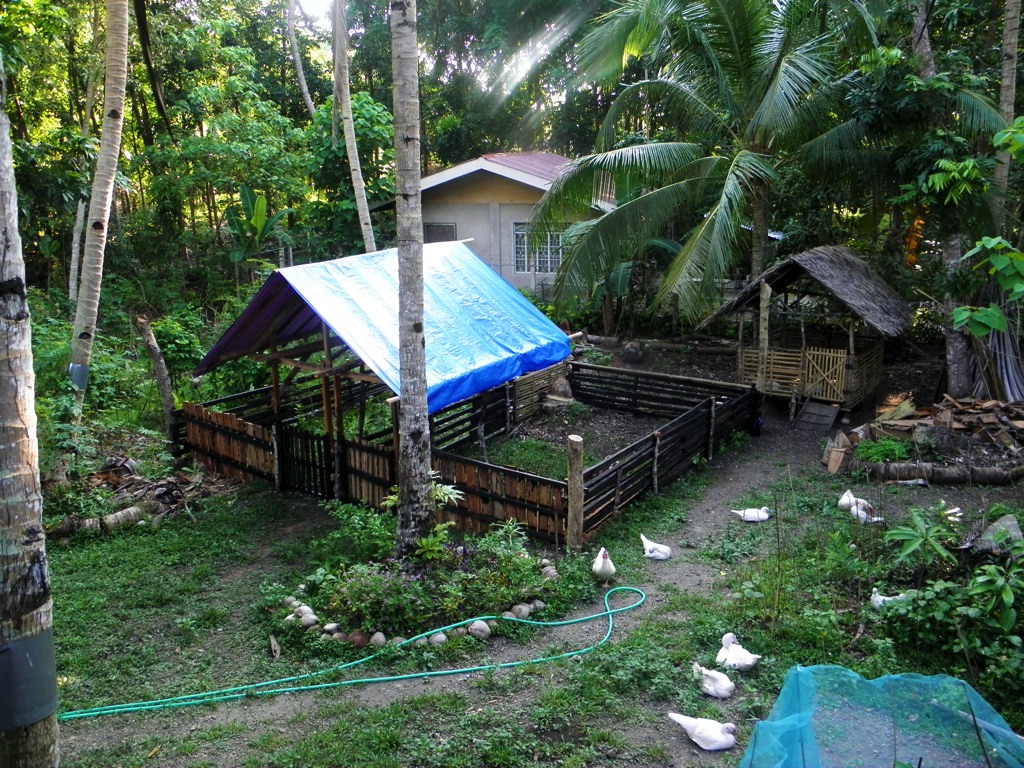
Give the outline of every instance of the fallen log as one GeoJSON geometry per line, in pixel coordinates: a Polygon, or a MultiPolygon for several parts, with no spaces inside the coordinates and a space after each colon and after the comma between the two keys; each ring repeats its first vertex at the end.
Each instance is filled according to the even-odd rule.
{"type": "Polygon", "coordinates": [[[144,501],[137,505],[97,518],[83,518],[77,515],[68,515],[59,523],[47,530],[47,538],[56,539],[69,537],[83,530],[92,530],[100,532],[106,532],[158,516],[163,512],[164,508],[160,502],[154,501],[144,501]]]}
{"type": "Polygon", "coordinates": [[[932,484],[976,484],[1009,485],[1024,477],[1024,466],[1005,469],[997,467],[956,465],[949,466],[927,462],[867,462],[855,460],[850,461],[849,468],[850,472],[865,471],[870,479],[885,481],[897,481],[923,479],[932,484]]]}

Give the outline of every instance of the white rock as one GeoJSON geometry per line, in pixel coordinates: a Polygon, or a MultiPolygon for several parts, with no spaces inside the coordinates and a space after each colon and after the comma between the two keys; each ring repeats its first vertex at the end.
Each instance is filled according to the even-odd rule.
{"type": "Polygon", "coordinates": [[[295,613],[300,616],[314,615],[314,610],[309,606],[301,603],[294,608],[295,613]]]}
{"type": "Polygon", "coordinates": [[[428,642],[427,638],[421,637],[416,639],[413,643],[414,646],[422,646],[427,644],[428,642]]]}
{"type": "Polygon", "coordinates": [[[407,638],[400,636],[395,636],[389,641],[391,645],[395,645],[396,646],[406,642],[407,638]]]}
{"type": "Polygon", "coordinates": [[[513,612],[509,611],[506,611],[502,612],[501,617],[505,619],[513,619],[517,618],[513,612]]]}
{"type": "Polygon", "coordinates": [[[293,596],[288,596],[283,599],[283,604],[289,607],[293,608],[297,605],[299,601],[293,596]]]}
{"type": "Polygon", "coordinates": [[[546,608],[546,603],[539,599],[533,599],[530,604],[536,612],[546,608]]]}
{"type": "Polygon", "coordinates": [[[386,636],[381,632],[377,631],[371,636],[368,643],[372,646],[380,648],[385,646],[387,642],[386,636]]]}
{"type": "Polygon", "coordinates": [[[470,635],[480,640],[486,640],[490,638],[491,634],[491,629],[485,621],[478,620],[470,624],[468,630],[470,635]]]}
{"type": "Polygon", "coordinates": [[[299,619],[301,626],[308,628],[318,624],[318,619],[315,614],[311,613],[300,615],[299,619]]]}
{"type": "Polygon", "coordinates": [[[297,620],[298,616],[293,613],[289,613],[284,619],[285,622],[293,622],[297,620]]]}
{"type": "Polygon", "coordinates": [[[339,623],[335,622],[325,624],[324,628],[324,632],[328,633],[332,635],[339,631],[340,627],[339,623]]]}
{"type": "Polygon", "coordinates": [[[541,567],[546,567],[551,566],[551,562],[548,558],[544,558],[540,560],[540,563],[541,567]]]}
{"type": "Polygon", "coordinates": [[[511,606],[511,612],[516,618],[523,619],[529,618],[531,611],[531,606],[521,603],[511,606]]]}
{"type": "Polygon", "coordinates": [[[495,619],[491,619],[486,621],[486,623],[488,626],[492,631],[497,628],[498,624],[498,623],[495,619]]]}
{"type": "Polygon", "coordinates": [[[429,642],[431,645],[438,646],[442,645],[447,642],[447,635],[443,632],[437,632],[429,637],[429,642]]]}

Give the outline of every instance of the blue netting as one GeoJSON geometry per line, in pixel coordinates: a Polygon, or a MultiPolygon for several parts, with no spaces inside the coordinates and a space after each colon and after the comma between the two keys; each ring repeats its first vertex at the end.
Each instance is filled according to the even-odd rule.
{"type": "Polygon", "coordinates": [[[968,684],[950,676],[890,675],[869,681],[841,666],[796,667],[788,671],[780,695],[767,720],[757,723],[740,768],[838,768],[906,766],[913,768],[1024,768],[1024,743],[1014,734],[1000,715],[968,684]]]}

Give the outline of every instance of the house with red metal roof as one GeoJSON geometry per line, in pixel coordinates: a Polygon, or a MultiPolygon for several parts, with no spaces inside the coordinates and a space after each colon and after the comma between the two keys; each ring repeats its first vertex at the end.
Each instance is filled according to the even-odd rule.
{"type": "Polygon", "coordinates": [[[422,178],[422,206],[425,242],[463,241],[495,271],[513,286],[541,296],[548,296],[561,260],[561,232],[550,232],[539,246],[528,243],[527,228],[533,208],[556,179],[569,159],[553,153],[523,152],[488,154],[422,178]]]}

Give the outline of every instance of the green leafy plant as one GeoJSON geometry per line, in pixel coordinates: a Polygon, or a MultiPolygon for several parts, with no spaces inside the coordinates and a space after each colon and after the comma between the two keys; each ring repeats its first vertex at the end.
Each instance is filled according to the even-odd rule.
{"type": "Polygon", "coordinates": [[[612,354],[599,349],[595,347],[591,347],[583,353],[583,361],[591,364],[605,366],[611,365],[614,359],[612,354]]]}
{"type": "Polygon", "coordinates": [[[958,562],[956,557],[945,545],[955,539],[956,534],[947,522],[939,520],[941,508],[935,507],[928,510],[917,508],[910,509],[910,525],[895,527],[885,533],[883,539],[888,542],[901,542],[900,550],[895,559],[896,564],[908,563],[916,566],[925,573],[940,561],[953,566],[958,562]]]}
{"type": "Polygon", "coordinates": [[[876,440],[864,440],[856,444],[854,451],[856,458],[869,462],[906,461],[910,455],[910,447],[908,441],[888,437],[884,437],[876,440]]]}
{"type": "Polygon", "coordinates": [[[1016,603],[1018,596],[1024,595],[1024,546],[1018,541],[1011,551],[1011,555],[1004,564],[984,564],[974,571],[967,585],[967,593],[980,601],[980,609],[983,613],[994,617],[1000,627],[1010,633],[1018,622],[1018,614],[1016,603]]]}
{"type": "Polygon", "coordinates": [[[229,253],[230,260],[236,265],[247,258],[253,258],[260,253],[265,240],[273,236],[282,237],[281,221],[293,209],[283,209],[267,217],[267,198],[261,194],[257,195],[247,186],[243,184],[240,189],[241,208],[233,206],[226,210],[227,225],[236,245],[229,253]]]}

